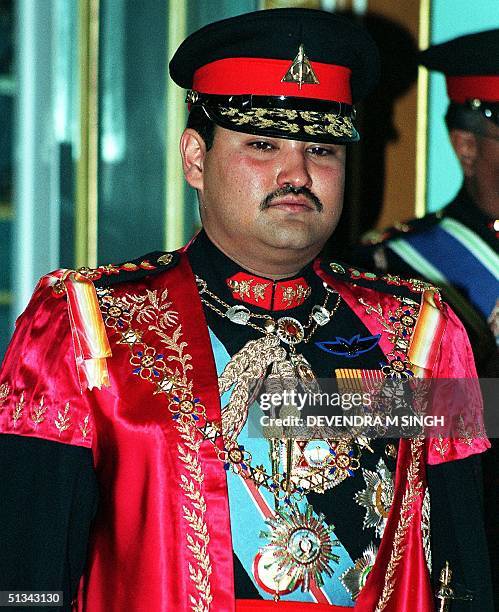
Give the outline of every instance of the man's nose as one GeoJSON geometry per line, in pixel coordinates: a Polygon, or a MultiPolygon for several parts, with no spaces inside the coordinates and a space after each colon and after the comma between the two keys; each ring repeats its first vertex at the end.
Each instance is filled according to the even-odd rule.
{"type": "Polygon", "coordinates": [[[307,159],[304,151],[300,150],[288,150],[283,152],[281,165],[277,177],[277,182],[280,188],[287,184],[295,188],[304,187],[310,188],[312,184],[312,180],[309,173],[307,159]]]}

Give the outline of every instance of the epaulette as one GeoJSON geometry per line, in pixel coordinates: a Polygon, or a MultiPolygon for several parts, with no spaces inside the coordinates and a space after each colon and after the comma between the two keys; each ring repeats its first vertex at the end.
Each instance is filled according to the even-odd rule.
{"type": "Polygon", "coordinates": [[[414,300],[415,294],[421,294],[425,291],[429,290],[435,292],[437,302],[441,302],[439,288],[422,280],[413,278],[406,278],[396,275],[388,273],[381,275],[359,268],[352,267],[345,263],[322,261],[321,266],[323,271],[341,281],[376,290],[376,291],[414,300]]]}
{"type": "Polygon", "coordinates": [[[403,222],[396,222],[393,226],[379,230],[371,230],[365,233],[361,239],[362,246],[371,246],[380,244],[389,240],[402,237],[408,234],[413,234],[425,231],[438,223],[444,215],[445,208],[436,212],[427,214],[421,218],[414,219],[403,222]]]}
{"type": "Polygon", "coordinates": [[[119,283],[124,283],[137,281],[145,277],[161,273],[176,266],[179,260],[180,256],[178,252],[165,252],[155,251],[133,260],[116,265],[112,264],[101,265],[96,268],[81,267],[76,271],[86,278],[92,281],[96,287],[107,287],[119,283]]]}

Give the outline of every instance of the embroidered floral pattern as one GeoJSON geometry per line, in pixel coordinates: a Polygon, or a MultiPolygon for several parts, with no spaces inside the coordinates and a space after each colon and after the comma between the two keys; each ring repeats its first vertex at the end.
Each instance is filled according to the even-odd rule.
{"type": "Polygon", "coordinates": [[[58,411],[56,420],[54,418],[54,423],[58,430],[60,435],[70,427],[71,422],[71,418],[69,414],[70,408],[70,404],[68,401],[65,406],[63,411],[58,411]]]}
{"type": "Polygon", "coordinates": [[[311,288],[309,287],[305,287],[302,285],[298,285],[296,289],[296,296],[298,300],[303,301],[309,298],[311,294],[311,288]]]}
{"type": "Polygon", "coordinates": [[[438,295],[438,290],[435,286],[421,280],[412,278],[406,279],[402,278],[399,276],[391,274],[385,274],[380,278],[389,284],[389,285],[404,286],[408,288],[412,291],[416,293],[421,293],[427,290],[431,290],[436,292],[438,295]]]}
{"type": "Polygon", "coordinates": [[[382,278],[387,284],[392,285],[399,286],[401,278],[397,275],[389,274],[384,274],[382,278]]]}
{"type": "Polygon", "coordinates": [[[310,111],[298,111],[291,109],[277,109],[257,108],[241,110],[234,107],[219,107],[218,112],[233,124],[239,126],[250,126],[254,128],[273,128],[289,134],[296,134],[303,132],[313,137],[326,134],[336,136],[351,136],[353,132],[353,124],[350,117],[328,113],[321,113],[310,111]],[[300,115],[300,122],[295,121],[300,115]]]}
{"type": "MultiPolygon", "coordinates": [[[[66,402],[63,409],[52,404],[45,396],[30,397],[28,392],[22,390],[12,407],[2,415],[4,420],[1,425],[2,431],[8,433],[11,428],[21,435],[36,432],[36,436],[45,439],[57,439],[61,438],[66,442],[79,444],[73,438],[73,423],[78,417],[70,402],[66,402]]],[[[91,445],[92,418],[89,412],[80,424],[84,446],[91,445]]],[[[6,383],[5,389],[11,386],[6,383]]]]}
{"type": "Polygon", "coordinates": [[[388,335],[388,338],[394,349],[387,354],[388,364],[380,364],[384,375],[391,378],[405,379],[413,376],[412,365],[407,358],[410,342],[412,336],[419,312],[419,305],[415,301],[408,298],[399,298],[400,306],[393,311],[384,312],[380,304],[370,304],[364,298],[359,298],[359,302],[363,305],[367,314],[376,313],[378,321],[388,335]]]}
{"type": "Polygon", "coordinates": [[[183,443],[178,445],[179,456],[189,476],[180,474],[180,486],[183,490],[186,497],[191,503],[191,507],[183,506],[184,517],[191,529],[194,535],[187,533],[187,545],[196,562],[197,568],[189,562],[189,576],[197,591],[198,597],[190,595],[191,611],[196,612],[208,612],[213,599],[210,580],[212,568],[208,547],[210,540],[206,523],[206,504],[202,491],[204,477],[199,459],[199,450],[203,439],[197,439],[192,428],[187,422],[179,421],[177,426],[183,443]]]}
{"type": "MultiPolygon", "coordinates": [[[[402,286],[407,287],[411,291],[417,293],[422,293],[427,290],[435,292],[437,296],[437,301],[440,301],[438,288],[431,284],[415,278],[403,278],[397,275],[391,274],[385,274],[380,277],[372,272],[361,271],[354,268],[347,268],[350,274],[350,278],[354,280],[358,279],[362,279],[370,281],[375,281],[380,280],[384,281],[389,285],[402,286]]],[[[380,243],[385,239],[387,235],[376,232],[370,234],[364,242],[372,245],[380,243]]],[[[333,272],[344,274],[346,270],[339,264],[331,262],[330,266],[333,272]]]]}
{"type": "Polygon", "coordinates": [[[42,397],[40,401],[38,406],[33,406],[30,411],[30,418],[36,430],[37,426],[45,420],[46,407],[44,405],[44,398],[42,397]]]}
{"type": "Polygon", "coordinates": [[[410,364],[409,362],[399,358],[394,358],[396,359],[391,360],[388,365],[382,367],[382,371],[385,376],[392,378],[400,378],[402,379],[412,377],[414,374],[410,368],[410,364]]]}
{"type": "Polygon", "coordinates": [[[246,478],[248,476],[243,472],[247,471],[252,458],[251,454],[241,444],[233,443],[230,448],[220,453],[219,457],[224,463],[224,468],[227,470],[231,469],[235,474],[239,474],[246,478]]]}
{"type": "Polygon", "coordinates": [[[19,420],[22,416],[24,411],[25,399],[24,392],[22,392],[19,400],[16,404],[12,411],[12,419],[14,427],[16,427],[19,420]]]}
{"type": "Polygon", "coordinates": [[[296,292],[294,288],[290,286],[285,286],[287,287],[282,287],[282,297],[283,301],[287,303],[289,305],[292,303],[296,296],[296,292]]]}
{"type": "MultiPolygon", "coordinates": [[[[172,303],[167,300],[168,294],[167,289],[159,296],[157,290],[151,291],[147,290],[145,295],[127,295],[128,300],[123,300],[124,304],[129,308],[130,316],[135,317],[139,323],[144,323],[149,325],[149,331],[167,330],[178,324],[179,317],[178,312],[170,308],[172,303]]],[[[161,340],[168,345],[167,337],[163,335],[161,340]]]]}
{"type": "Polygon", "coordinates": [[[56,281],[52,286],[52,295],[57,298],[61,298],[66,295],[66,291],[64,282],[61,280],[56,281]]]}
{"type": "Polygon", "coordinates": [[[470,447],[472,446],[474,439],[481,437],[485,435],[484,431],[479,428],[475,425],[470,428],[466,427],[463,416],[460,414],[458,421],[458,429],[459,441],[464,444],[470,447]]]}
{"type": "Polygon", "coordinates": [[[182,397],[174,396],[172,401],[169,406],[169,410],[173,413],[173,418],[177,420],[182,420],[188,423],[192,422],[192,420],[197,421],[205,414],[205,408],[203,404],[201,404],[199,398],[192,398],[191,394],[187,392],[182,397]]]}
{"type": "Polygon", "coordinates": [[[3,383],[0,387],[0,408],[7,399],[10,393],[10,387],[7,383],[3,383]]]}
{"type": "Polygon", "coordinates": [[[410,337],[417,320],[417,312],[415,308],[407,306],[397,310],[397,314],[389,316],[389,320],[392,324],[394,330],[399,330],[403,337],[410,337]]]}
{"type": "Polygon", "coordinates": [[[424,494],[422,506],[421,526],[422,540],[425,558],[430,575],[432,571],[431,533],[430,522],[430,496],[429,489],[426,487],[424,494]]]}
{"type": "Polygon", "coordinates": [[[283,302],[285,302],[287,306],[296,305],[301,303],[311,295],[311,288],[299,284],[295,287],[290,286],[286,286],[282,287],[282,298],[283,302]]]}
{"type": "Polygon", "coordinates": [[[104,300],[101,305],[101,310],[104,322],[108,327],[124,329],[129,323],[131,318],[129,313],[126,310],[123,304],[118,301],[104,300]]]}
{"type": "Polygon", "coordinates": [[[252,280],[243,280],[239,281],[235,280],[229,280],[228,284],[234,294],[236,294],[242,297],[250,295],[251,284],[252,280]]]}
{"type": "Polygon", "coordinates": [[[422,453],[422,449],[424,443],[422,439],[417,438],[410,440],[411,450],[411,459],[407,474],[407,479],[406,488],[402,499],[400,513],[396,530],[393,542],[393,546],[385,575],[385,582],[381,596],[374,611],[381,612],[385,609],[394,590],[395,586],[395,573],[398,567],[407,546],[406,537],[409,527],[415,515],[415,505],[421,497],[423,493],[423,484],[419,475],[422,453]]]}
{"type": "Polygon", "coordinates": [[[148,346],[147,347],[134,353],[130,359],[130,364],[134,366],[133,373],[138,375],[145,380],[149,380],[154,377],[159,378],[162,372],[167,367],[163,358],[163,354],[157,354],[155,348],[148,346]]]}
{"type": "Polygon", "coordinates": [[[103,272],[106,275],[114,275],[119,274],[120,270],[120,269],[112,264],[106,264],[108,265],[103,265],[99,267],[99,270],[103,272]]]}
{"type": "Polygon", "coordinates": [[[449,442],[445,441],[442,435],[443,434],[439,434],[438,439],[433,441],[433,446],[435,451],[443,458],[449,449],[449,442]]]}
{"type": "Polygon", "coordinates": [[[142,260],[139,264],[131,263],[126,263],[120,266],[120,270],[131,271],[136,271],[140,269],[147,270],[153,270],[157,268],[147,260],[142,260]]]}
{"type": "Polygon", "coordinates": [[[171,253],[164,253],[166,254],[159,256],[156,262],[166,266],[170,264],[172,262],[173,258],[173,254],[171,253]]]}
{"type": "Polygon", "coordinates": [[[90,415],[88,414],[79,425],[79,428],[81,432],[83,440],[84,439],[86,439],[89,435],[91,431],[90,420],[90,415]]]}
{"type": "Polygon", "coordinates": [[[199,450],[204,438],[194,424],[205,417],[205,408],[199,399],[192,396],[192,383],[187,374],[192,368],[190,355],[186,353],[187,343],[181,340],[182,332],[178,312],[171,308],[172,302],[168,300],[168,289],[160,293],[147,290],[145,294],[128,294],[118,300],[110,289],[98,289],[97,293],[102,306],[119,305],[127,315],[121,319],[126,322],[124,329],[112,324],[112,320],[107,321],[107,326],[112,327],[119,336],[118,343],[128,345],[130,349],[130,362],[134,373],[143,379],[155,383],[155,394],[165,394],[169,401],[169,408],[180,436],[178,451],[180,459],[185,468],[185,473],[180,474],[180,486],[188,503],[183,505],[183,515],[191,530],[187,534],[187,547],[192,554],[194,562],[188,564],[190,580],[195,590],[188,596],[192,612],[208,612],[213,599],[210,580],[212,568],[208,547],[210,539],[206,522],[206,503],[203,493],[204,476],[199,459],[199,450]],[[131,324],[135,321],[147,326],[147,330],[154,333],[165,347],[161,353],[143,341],[144,332],[134,329],[131,324]]]}
{"type": "Polygon", "coordinates": [[[253,293],[255,300],[256,301],[263,300],[265,297],[265,291],[268,286],[269,286],[269,283],[265,284],[266,283],[256,283],[252,288],[253,293]]]}
{"type": "Polygon", "coordinates": [[[93,269],[86,267],[79,267],[81,268],[77,269],[77,273],[86,278],[93,281],[97,280],[101,278],[103,272],[97,269],[93,269]]]}

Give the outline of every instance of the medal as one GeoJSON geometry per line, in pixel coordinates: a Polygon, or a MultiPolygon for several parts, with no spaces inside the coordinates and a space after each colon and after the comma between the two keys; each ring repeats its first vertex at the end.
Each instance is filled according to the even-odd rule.
{"type": "Polygon", "coordinates": [[[271,550],[267,550],[260,552],[255,556],[253,563],[253,574],[256,582],[262,590],[274,596],[274,600],[279,600],[280,596],[289,594],[298,588],[298,584],[292,584],[292,578],[287,576],[277,578],[278,570],[278,563],[276,558],[271,550]]]}
{"type": "Polygon", "coordinates": [[[290,360],[299,379],[305,389],[313,393],[319,393],[320,389],[315,375],[308,360],[303,355],[295,353],[290,353],[290,360]]]}
{"type": "Polygon", "coordinates": [[[315,305],[312,310],[312,317],[319,326],[323,326],[327,324],[330,320],[331,316],[329,311],[325,308],[319,305],[315,305]]]}
{"type": "Polygon", "coordinates": [[[245,306],[239,305],[234,305],[225,312],[225,316],[231,320],[234,323],[241,325],[246,325],[249,320],[251,315],[249,310],[245,306]]]}
{"type": "Polygon", "coordinates": [[[314,515],[312,506],[307,504],[303,513],[296,504],[292,504],[286,508],[281,508],[265,522],[270,528],[268,532],[261,532],[261,537],[268,538],[269,542],[260,552],[260,557],[254,562],[255,579],[261,584],[266,584],[268,588],[273,588],[273,594],[282,593],[281,588],[283,587],[290,592],[300,587],[302,591],[308,591],[312,582],[321,587],[324,583],[324,575],[333,576],[332,563],[339,563],[339,556],[333,553],[333,548],[340,545],[339,541],[330,538],[335,526],[324,523],[324,514],[314,515]],[[262,564],[262,559],[268,562],[262,564]]]}
{"type": "Polygon", "coordinates": [[[304,338],[305,334],[303,325],[296,319],[292,317],[282,317],[277,320],[277,327],[276,332],[280,340],[285,343],[292,345],[301,342],[304,338]]]}

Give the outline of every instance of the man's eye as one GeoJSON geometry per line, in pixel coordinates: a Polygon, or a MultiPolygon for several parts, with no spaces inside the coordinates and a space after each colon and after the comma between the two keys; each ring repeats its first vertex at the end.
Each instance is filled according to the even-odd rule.
{"type": "Polygon", "coordinates": [[[269,151],[274,149],[275,148],[271,143],[264,141],[256,141],[249,143],[249,147],[250,146],[255,149],[263,151],[269,151]]]}
{"type": "Polygon", "coordinates": [[[331,156],[335,153],[333,149],[331,148],[319,146],[309,147],[309,152],[316,156],[324,157],[327,156],[331,156]]]}

